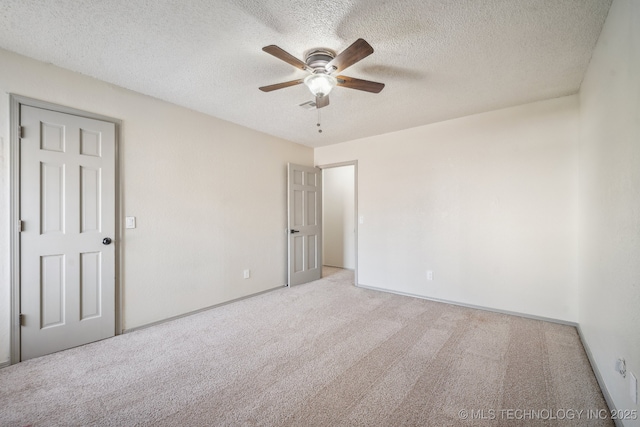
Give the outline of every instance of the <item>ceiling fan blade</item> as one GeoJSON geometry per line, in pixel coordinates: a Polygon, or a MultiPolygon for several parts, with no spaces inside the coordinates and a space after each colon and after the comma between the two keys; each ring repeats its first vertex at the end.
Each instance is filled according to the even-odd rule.
{"type": "Polygon", "coordinates": [[[262,48],[262,50],[290,64],[299,69],[307,71],[311,71],[307,65],[307,64],[292,55],[275,45],[270,45],[262,48]]]}
{"type": "Polygon", "coordinates": [[[386,86],[382,83],[365,80],[350,77],[346,76],[337,76],[337,85],[343,87],[365,91],[373,93],[378,93],[386,86]]]}
{"type": "Polygon", "coordinates": [[[326,65],[325,68],[329,73],[336,72],[340,72],[350,66],[373,53],[374,51],[372,47],[363,39],[359,39],[343,51],[326,65]]]}
{"type": "Polygon", "coordinates": [[[318,109],[321,108],[325,107],[329,105],[329,96],[327,95],[325,95],[321,97],[320,96],[316,96],[316,106],[318,109]]]}
{"type": "Polygon", "coordinates": [[[259,89],[264,92],[268,92],[300,84],[304,82],[304,79],[296,79],[298,80],[294,80],[286,82],[271,85],[260,87],[259,89]]]}

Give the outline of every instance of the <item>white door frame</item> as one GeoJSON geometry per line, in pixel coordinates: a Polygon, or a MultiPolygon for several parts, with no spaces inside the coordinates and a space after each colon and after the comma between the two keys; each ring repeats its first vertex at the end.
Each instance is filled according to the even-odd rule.
{"type": "Polygon", "coordinates": [[[120,283],[121,252],[119,243],[123,235],[120,223],[121,214],[119,168],[119,135],[121,124],[120,120],[113,118],[14,94],[10,94],[10,195],[10,275],[11,279],[10,296],[11,311],[10,332],[10,363],[14,364],[20,362],[21,332],[19,316],[20,312],[20,237],[19,233],[20,205],[20,109],[22,105],[113,123],[115,127],[115,227],[116,232],[115,245],[115,291],[116,295],[115,310],[116,335],[122,334],[122,299],[120,283]]]}
{"type": "MultiPolygon", "coordinates": [[[[354,224],[355,228],[354,245],[355,262],[354,277],[354,282],[355,286],[359,286],[358,277],[358,223],[359,225],[358,216],[358,163],[357,159],[352,161],[349,161],[315,166],[322,170],[332,168],[347,166],[354,166],[354,224]]],[[[325,197],[324,190],[323,192],[323,198],[325,197]]],[[[324,200],[323,205],[324,207],[324,200]]],[[[324,222],[324,215],[323,220],[324,222]]],[[[323,229],[324,231],[324,224],[323,229]]]]}

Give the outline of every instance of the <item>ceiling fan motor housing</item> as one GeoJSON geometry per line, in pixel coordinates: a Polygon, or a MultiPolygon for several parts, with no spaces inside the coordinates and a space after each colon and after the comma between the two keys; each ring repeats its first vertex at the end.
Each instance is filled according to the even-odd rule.
{"type": "Polygon", "coordinates": [[[327,70],[325,68],[326,64],[333,60],[335,56],[335,52],[328,49],[322,48],[314,49],[308,52],[306,55],[305,61],[308,66],[313,69],[315,73],[327,73],[327,70]]]}

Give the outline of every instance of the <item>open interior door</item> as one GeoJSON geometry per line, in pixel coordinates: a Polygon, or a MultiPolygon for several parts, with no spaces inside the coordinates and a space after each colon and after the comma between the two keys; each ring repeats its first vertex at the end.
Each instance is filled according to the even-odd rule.
{"type": "Polygon", "coordinates": [[[322,174],[319,168],[297,165],[289,163],[288,168],[288,280],[288,286],[306,283],[321,278],[322,269],[322,174]]]}

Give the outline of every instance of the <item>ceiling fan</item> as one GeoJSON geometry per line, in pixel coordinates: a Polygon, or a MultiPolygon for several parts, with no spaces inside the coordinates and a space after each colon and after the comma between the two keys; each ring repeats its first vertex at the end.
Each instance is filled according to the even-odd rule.
{"type": "Polygon", "coordinates": [[[315,104],[318,109],[329,105],[329,94],[334,87],[338,86],[375,93],[379,93],[385,87],[385,84],[341,75],[333,76],[373,53],[373,49],[364,39],[359,39],[336,56],[335,52],[329,49],[321,48],[314,49],[306,53],[304,62],[275,45],[265,46],[262,50],[300,69],[310,73],[306,78],[260,87],[261,91],[268,92],[304,83],[315,97],[315,104]]]}

